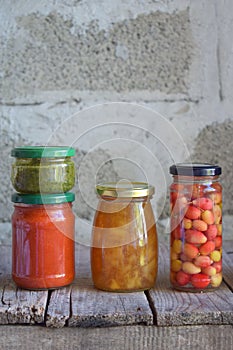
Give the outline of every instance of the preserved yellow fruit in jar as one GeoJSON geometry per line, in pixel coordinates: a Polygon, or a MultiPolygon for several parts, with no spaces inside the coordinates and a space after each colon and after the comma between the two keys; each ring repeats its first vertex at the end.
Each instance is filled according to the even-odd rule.
{"type": "Polygon", "coordinates": [[[152,288],[156,281],[158,261],[158,248],[156,226],[150,200],[154,192],[154,188],[145,183],[131,183],[131,186],[121,184],[117,188],[117,183],[108,183],[96,186],[100,199],[93,224],[91,257],[91,266],[93,282],[96,287],[103,290],[124,292],[144,290],[152,288]]]}

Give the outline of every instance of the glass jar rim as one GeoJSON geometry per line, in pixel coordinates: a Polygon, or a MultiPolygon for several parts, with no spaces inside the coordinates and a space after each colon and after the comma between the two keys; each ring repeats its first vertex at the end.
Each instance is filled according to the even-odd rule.
{"type": "Polygon", "coordinates": [[[75,194],[72,192],[65,192],[67,193],[53,194],[26,194],[14,193],[11,198],[13,203],[30,204],[59,204],[63,203],[72,202],[75,200],[75,194]]]}
{"type": "Polygon", "coordinates": [[[221,175],[222,170],[220,166],[212,164],[206,163],[178,163],[171,166],[170,167],[170,174],[174,175],[187,176],[212,176],[221,175]]]}
{"type": "Polygon", "coordinates": [[[154,194],[155,190],[154,186],[149,185],[148,183],[142,182],[133,182],[129,181],[123,182],[119,181],[121,182],[111,182],[101,183],[96,186],[96,191],[99,196],[103,197],[124,198],[135,198],[152,196],[154,194]]]}
{"type": "Polygon", "coordinates": [[[75,149],[71,147],[65,146],[24,146],[20,147],[17,147],[11,150],[11,156],[17,158],[53,158],[66,157],[70,157],[75,155],[75,149]]]}

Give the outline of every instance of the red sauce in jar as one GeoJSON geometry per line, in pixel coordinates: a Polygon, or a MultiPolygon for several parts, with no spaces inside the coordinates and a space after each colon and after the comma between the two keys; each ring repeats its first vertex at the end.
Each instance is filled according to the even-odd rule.
{"type": "MultiPolygon", "coordinates": [[[[71,202],[68,202],[56,204],[35,204],[15,203],[15,209],[12,218],[12,277],[16,284],[20,287],[28,289],[41,289],[62,287],[69,284],[73,281],[75,273],[74,238],[74,227],[75,221],[71,202]]],[[[15,195],[21,197],[26,195],[15,195]]]]}

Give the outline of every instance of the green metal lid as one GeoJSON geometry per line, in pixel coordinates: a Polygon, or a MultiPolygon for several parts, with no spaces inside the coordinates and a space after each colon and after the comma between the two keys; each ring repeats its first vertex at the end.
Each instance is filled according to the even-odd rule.
{"type": "Polygon", "coordinates": [[[65,192],[67,193],[55,194],[24,194],[14,193],[11,198],[13,203],[32,204],[59,204],[67,202],[73,202],[75,199],[75,194],[72,192],[65,192]]]}
{"type": "Polygon", "coordinates": [[[18,147],[14,148],[11,152],[11,156],[18,158],[52,158],[67,157],[74,156],[75,154],[75,149],[71,147],[65,146],[35,146],[26,146],[22,147],[18,147]]]}

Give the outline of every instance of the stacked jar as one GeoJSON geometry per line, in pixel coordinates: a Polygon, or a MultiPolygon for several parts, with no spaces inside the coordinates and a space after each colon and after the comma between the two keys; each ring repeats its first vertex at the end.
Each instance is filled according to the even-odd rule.
{"type": "Polygon", "coordinates": [[[15,147],[10,154],[17,159],[12,166],[11,180],[14,187],[17,192],[12,195],[12,200],[15,208],[12,218],[12,278],[19,287],[29,289],[48,289],[62,287],[69,284],[73,281],[75,273],[74,238],[74,231],[75,219],[72,210],[72,203],[75,198],[75,194],[69,191],[73,188],[75,181],[75,167],[71,157],[75,155],[75,149],[67,147],[28,147],[15,147]]]}
{"type": "Polygon", "coordinates": [[[174,288],[184,291],[203,291],[216,289],[222,283],[222,188],[219,182],[219,177],[221,173],[221,167],[210,164],[178,164],[170,167],[170,172],[173,176],[173,182],[170,188],[171,218],[171,229],[170,264],[171,268],[170,277],[171,283],[174,288]]]}

